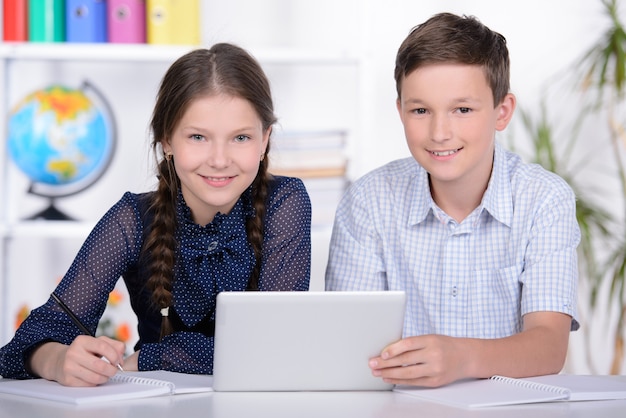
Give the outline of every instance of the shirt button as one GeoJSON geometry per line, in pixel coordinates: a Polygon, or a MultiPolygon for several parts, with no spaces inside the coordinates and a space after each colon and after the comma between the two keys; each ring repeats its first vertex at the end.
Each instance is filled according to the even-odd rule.
{"type": "Polygon", "coordinates": [[[209,252],[213,251],[217,248],[218,244],[218,242],[216,241],[214,241],[210,243],[207,249],[209,252]]]}
{"type": "Polygon", "coordinates": [[[456,297],[458,293],[457,287],[455,286],[453,286],[451,291],[450,293],[452,297],[456,297]]]}

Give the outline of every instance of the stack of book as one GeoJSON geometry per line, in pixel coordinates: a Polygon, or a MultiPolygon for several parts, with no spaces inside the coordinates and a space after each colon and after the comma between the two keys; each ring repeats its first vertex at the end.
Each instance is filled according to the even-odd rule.
{"type": "Polygon", "coordinates": [[[200,44],[200,0],[3,0],[3,40],[17,42],[66,42],[180,44],[195,45],[200,44]]]}
{"type": "Polygon", "coordinates": [[[273,174],[297,177],[303,180],[311,199],[313,211],[312,216],[312,225],[331,225],[334,218],[336,207],[348,184],[347,173],[348,161],[345,148],[347,132],[340,130],[322,131],[284,132],[276,134],[272,139],[272,147],[270,157],[270,170],[273,174]]]}

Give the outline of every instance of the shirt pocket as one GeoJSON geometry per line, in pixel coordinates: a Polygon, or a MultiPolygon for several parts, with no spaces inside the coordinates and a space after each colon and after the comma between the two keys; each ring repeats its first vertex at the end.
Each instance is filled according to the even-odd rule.
{"type": "Polygon", "coordinates": [[[470,296],[472,324],[471,336],[478,338],[500,338],[508,336],[521,331],[521,284],[519,280],[522,270],[521,266],[515,265],[499,269],[481,270],[475,271],[475,279],[470,296]]]}

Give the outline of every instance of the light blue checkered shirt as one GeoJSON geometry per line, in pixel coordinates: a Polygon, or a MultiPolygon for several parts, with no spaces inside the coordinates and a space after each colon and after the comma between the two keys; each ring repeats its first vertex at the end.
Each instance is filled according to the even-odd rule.
{"type": "MultiPolygon", "coordinates": [[[[404,335],[441,334],[458,337],[501,338],[522,330],[522,314],[537,311],[557,311],[575,317],[578,274],[576,248],[581,237],[575,214],[575,197],[571,189],[561,178],[537,165],[523,163],[519,157],[496,144],[492,176],[481,203],[464,221],[458,224],[435,204],[431,197],[427,172],[412,158],[394,161],[367,174],[351,186],[338,206],[331,241],[326,277],[326,290],[404,290],[407,295],[404,335]]],[[[578,322],[573,318],[572,329],[578,329],[578,322]]]]}

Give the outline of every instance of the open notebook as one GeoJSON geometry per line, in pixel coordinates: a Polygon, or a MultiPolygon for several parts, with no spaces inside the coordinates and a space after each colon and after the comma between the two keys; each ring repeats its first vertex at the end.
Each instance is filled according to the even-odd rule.
{"type": "Polygon", "coordinates": [[[68,387],[55,382],[43,379],[20,380],[6,379],[0,379],[0,393],[5,393],[55,401],[79,405],[149,397],[171,395],[184,393],[205,392],[212,391],[212,377],[205,375],[195,375],[178,373],[166,371],[145,371],[141,372],[119,372],[106,383],[95,387],[68,387]]]}
{"type": "Polygon", "coordinates": [[[557,374],[517,379],[499,376],[494,376],[489,379],[460,381],[438,388],[425,388],[419,387],[397,386],[394,391],[417,397],[422,399],[459,407],[470,408],[559,401],[585,401],[619,399],[626,399],[626,380],[611,376],[581,375],[557,374]]]}

